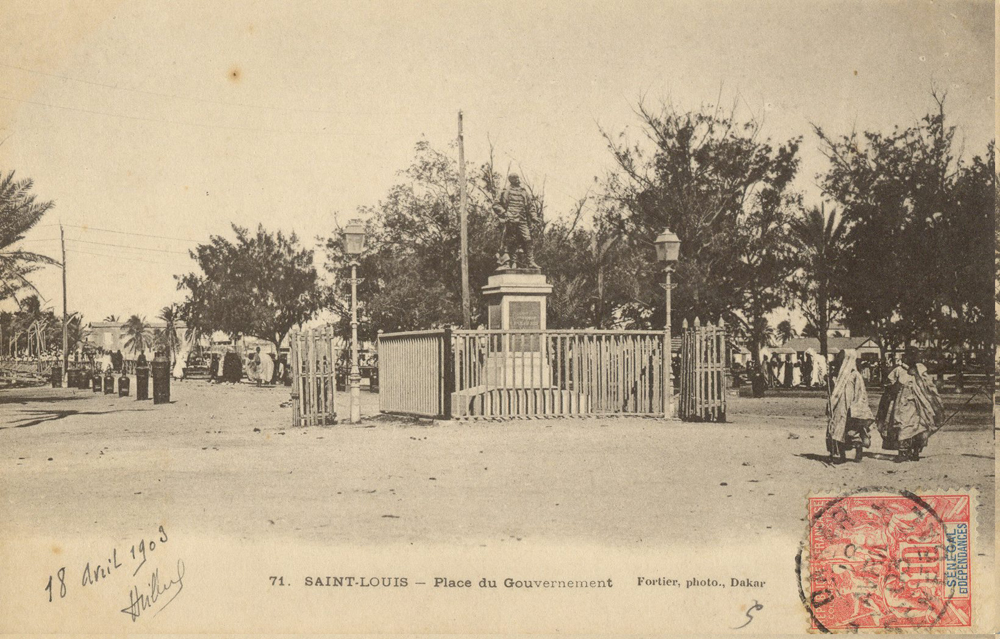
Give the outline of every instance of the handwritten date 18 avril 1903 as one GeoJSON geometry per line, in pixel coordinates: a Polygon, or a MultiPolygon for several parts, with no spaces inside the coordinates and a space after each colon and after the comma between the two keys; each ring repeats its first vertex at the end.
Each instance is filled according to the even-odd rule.
{"type": "MultiPolygon", "coordinates": [[[[146,562],[148,553],[154,552],[159,545],[167,544],[169,538],[163,526],[159,526],[157,535],[150,539],[142,538],[137,543],[133,543],[126,551],[119,553],[117,547],[113,549],[98,561],[88,561],[82,570],[79,582],[82,587],[97,585],[121,569],[134,566],[130,574],[134,577],[146,562]]],[[[67,581],[67,566],[62,566],[49,576],[44,590],[47,594],[49,602],[66,597],[68,592],[67,581]]]]}

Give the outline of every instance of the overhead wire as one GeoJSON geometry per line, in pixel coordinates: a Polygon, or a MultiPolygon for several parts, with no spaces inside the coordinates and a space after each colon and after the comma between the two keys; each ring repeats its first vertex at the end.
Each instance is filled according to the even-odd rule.
{"type": "Polygon", "coordinates": [[[119,254],[107,254],[68,248],[67,251],[69,253],[80,254],[105,258],[127,260],[125,261],[139,262],[158,265],[171,266],[176,266],[167,262],[144,259],[136,256],[119,254]]]}
{"type": "Polygon", "coordinates": [[[165,249],[161,249],[146,247],[138,247],[126,245],[92,241],[67,238],[67,241],[72,242],[104,246],[126,249],[137,251],[151,251],[155,252],[185,255],[189,255],[189,253],[185,251],[176,251],[165,249]]]}
{"type": "Polygon", "coordinates": [[[95,231],[118,234],[145,237],[168,240],[172,240],[186,242],[199,242],[202,241],[189,238],[182,238],[127,231],[114,230],[91,226],[75,225],[67,224],[64,226],[88,231],[95,231]]]}

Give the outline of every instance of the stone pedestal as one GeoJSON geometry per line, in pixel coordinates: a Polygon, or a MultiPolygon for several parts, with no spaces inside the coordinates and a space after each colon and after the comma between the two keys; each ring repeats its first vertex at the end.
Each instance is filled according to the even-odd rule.
{"type": "MultiPolygon", "coordinates": [[[[507,331],[546,331],[547,297],[553,289],[538,269],[504,269],[490,276],[483,291],[488,307],[488,329],[507,331]]],[[[522,334],[504,334],[491,350],[486,363],[485,377],[491,386],[501,388],[547,388],[551,383],[551,373],[544,349],[544,339],[542,335],[522,334]]]]}
{"type": "Polygon", "coordinates": [[[552,292],[552,286],[548,284],[545,276],[538,269],[505,269],[496,272],[488,278],[488,283],[483,289],[489,312],[489,330],[546,330],[547,296],[552,292]]]}

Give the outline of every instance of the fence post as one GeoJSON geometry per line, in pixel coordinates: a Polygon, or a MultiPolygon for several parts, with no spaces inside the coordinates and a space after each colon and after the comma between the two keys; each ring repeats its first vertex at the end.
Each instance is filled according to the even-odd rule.
{"type": "Polygon", "coordinates": [[[292,369],[292,378],[293,382],[292,386],[291,397],[293,420],[293,426],[300,426],[299,386],[298,353],[298,333],[294,330],[290,332],[289,342],[290,346],[289,353],[290,364],[292,369]]]}
{"type": "Polygon", "coordinates": [[[453,330],[451,326],[445,326],[444,329],[442,351],[443,361],[439,370],[441,370],[443,375],[442,386],[443,393],[441,410],[444,419],[452,419],[452,395],[456,389],[455,380],[455,376],[456,372],[454,363],[453,348],[453,330]]]}

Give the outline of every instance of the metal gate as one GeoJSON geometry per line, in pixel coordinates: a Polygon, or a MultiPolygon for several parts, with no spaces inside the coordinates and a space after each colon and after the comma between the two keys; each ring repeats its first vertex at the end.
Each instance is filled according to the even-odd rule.
{"type": "Polygon", "coordinates": [[[293,378],[292,396],[293,418],[293,425],[298,426],[336,424],[336,365],[337,351],[334,334],[331,326],[304,331],[294,331],[289,334],[290,362],[293,378]]]}
{"type": "Polygon", "coordinates": [[[689,421],[709,421],[724,422],[726,418],[727,362],[726,333],[724,323],[720,320],[717,326],[710,323],[704,325],[696,318],[692,328],[684,319],[681,349],[680,392],[678,415],[681,419],[689,421]]]}
{"type": "Polygon", "coordinates": [[[446,330],[430,330],[399,333],[379,333],[378,339],[379,373],[379,403],[381,412],[433,417],[449,417],[448,396],[445,389],[446,354],[450,347],[450,336],[446,330]]]}

